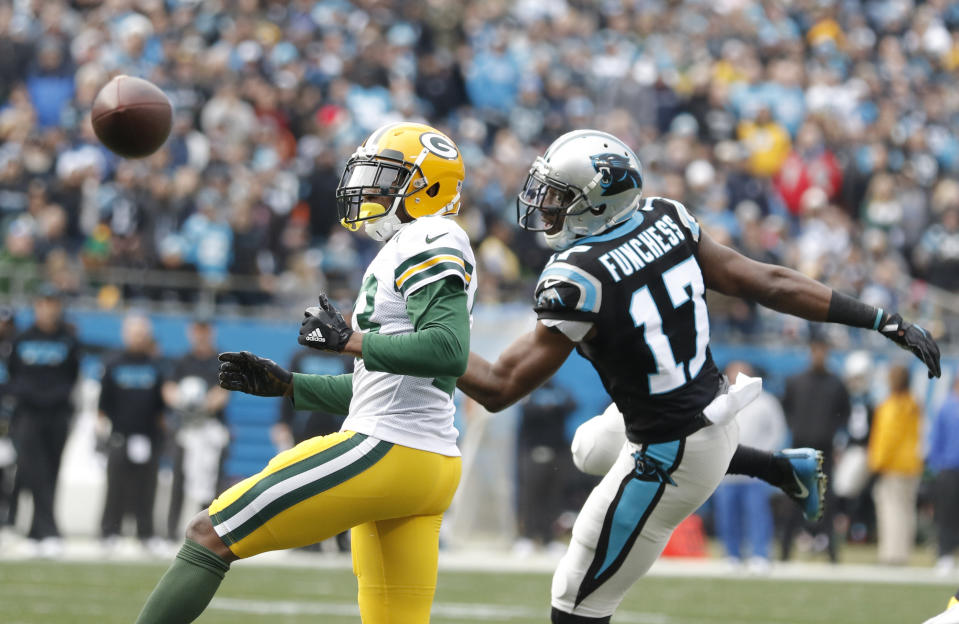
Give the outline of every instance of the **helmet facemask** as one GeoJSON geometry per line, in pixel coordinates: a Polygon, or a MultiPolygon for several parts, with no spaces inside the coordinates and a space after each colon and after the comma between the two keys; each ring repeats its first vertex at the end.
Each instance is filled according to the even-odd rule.
{"type": "Polygon", "coordinates": [[[338,212],[342,224],[352,231],[357,231],[362,223],[369,226],[385,217],[393,217],[399,226],[398,208],[410,193],[411,180],[416,176],[422,182],[422,175],[417,176],[418,168],[401,160],[393,160],[382,156],[366,157],[356,154],[348,161],[335,194],[338,212]]]}
{"type": "Polygon", "coordinates": [[[564,247],[567,242],[587,232],[576,232],[575,217],[590,212],[595,215],[602,214],[606,205],[593,206],[586,195],[598,183],[600,176],[591,181],[585,189],[560,181],[548,174],[549,166],[540,156],[532,167],[522,190],[518,195],[516,201],[518,223],[522,228],[532,232],[543,232],[551,248],[558,249],[564,247]]]}

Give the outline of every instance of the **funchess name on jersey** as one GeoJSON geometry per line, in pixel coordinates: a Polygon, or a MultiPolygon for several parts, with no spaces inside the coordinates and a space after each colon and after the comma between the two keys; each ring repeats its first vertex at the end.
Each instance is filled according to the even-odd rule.
{"type": "Polygon", "coordinates": [[[674,220],[668,215],[663,215],[650,226],[643,229],[619,246],[599,256],[598,260],[608,271],[614,282],[619,282],[623,276],[628,276],[643,268],[649,263],[661,257],[687,238],[682,230],[674,220]]]}

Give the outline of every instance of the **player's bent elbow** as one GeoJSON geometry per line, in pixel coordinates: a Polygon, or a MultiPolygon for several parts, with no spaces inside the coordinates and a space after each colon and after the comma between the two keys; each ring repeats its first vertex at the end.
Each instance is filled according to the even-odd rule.
{"type": "Polygon", "coordinates": [[[499,412],[510,406],[513,402],[497,396],[498,397],[489,397],[478,401],[488,412],[493,413],[499,412]]]}
{"type": "Polygon", "coordinates": [[[468,366],[469,354],[468,340],[464,341],[452,336],[443,334],[442,347],[438,355],[436,364],[442,369],[442,374],[458,378],[465,374],[468,366]]]}
{"type": "Polygon", "coordinates": [[[468,365],[469,355],[469,351],[465,350],[454,357],[450,363],[451,376],[460,377],[466,373],[468,365]]]}

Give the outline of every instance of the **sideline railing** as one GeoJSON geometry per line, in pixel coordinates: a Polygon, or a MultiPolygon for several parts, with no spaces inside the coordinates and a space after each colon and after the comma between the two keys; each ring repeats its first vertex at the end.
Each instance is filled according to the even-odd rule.
{"type": "MultiPolygon", "coordinates": [[[[91,309],[122,309],[141,306],[157,311],[198,315],[258,316],[264,318],[289,318],[291,309],[304,304],[328,286],[323,282],[309,283],[288,275],[271,277],[267,289],[261,276],[226,275],[215,281],[193,271],[170,271],[124,267],[89,268],[80,266],[70,266],[51,279],[42,265],[31,264],[23,265],[0,264],[0,305],[28,306],[41,283],[48,281],[59,284],[72,304],[91,309]]],[[[901,313],[911,319],[921,319],[945,345],[959,346],[959,294],[938,288],[920,280],[912,280],[894,289],[901,313]]],[[[727,339],[755,342],[776,337],[782,342],[792,341],[782,331],[780,315],[763,315],[757,332],[739,337],[723,336],[727,339]]],[[[344,298],[351,299],[355,294],[349,291],[344,298]]],[[[531,287],[520,291],[533,292],[531,287]]]]}

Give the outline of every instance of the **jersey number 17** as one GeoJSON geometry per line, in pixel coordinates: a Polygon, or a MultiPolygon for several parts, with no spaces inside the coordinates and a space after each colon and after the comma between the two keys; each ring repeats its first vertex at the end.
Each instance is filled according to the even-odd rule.
{"type": "Polygon", "coordinates": [[[692,299],[694,311],[694,325],[691,329],[695,334],[696,353],[689,361],[677,362],[669,339],[663,332],[663,317],[646,285],[632,293],[629,311],[636,327],[644,326],[645,339],[656,363],[657,372],[648,375],[649,394],[661,394],[677,389],[692,379],[698,374],[706,360],[706,350],[709,340],[709,324],[706,303],[704,298],[705,288],[701,271],[693,256],[662,273],[661,277],[674,310],[692,299]]]}

